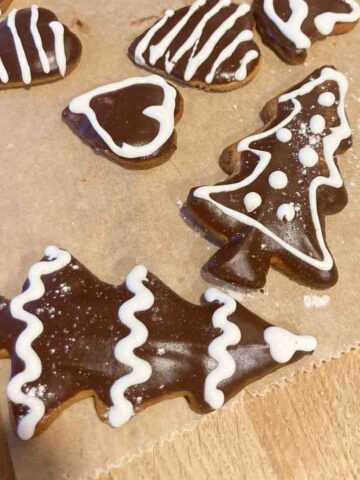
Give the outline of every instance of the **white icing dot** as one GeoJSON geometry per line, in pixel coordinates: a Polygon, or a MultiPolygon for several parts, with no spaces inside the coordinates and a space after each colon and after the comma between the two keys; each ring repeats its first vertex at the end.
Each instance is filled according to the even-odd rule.
{"type": "Polygon", "coordinates": [[[318,155],[316,151],[311,147],[308,145],[302,148],[301,148],[298,154],[299,161],[306,167],[311,167],[315,166],[318,161],[318,155]]]}
{"type": "Polygon", "coordinates": [[[280,128],[276,133],[276,137],[280,142],[285,143],[289,142],[292,138],[292,134],[290,130],[287,128],[280,128]]]}
{"type": "Polygon", "coordinates": [[[257,209],[261,204],[262,203],[262,199],[260,195],[258,193],[254,192],[249,192],[251,193],[246,194],[243,201],[245,206],[246,210],[250,213],[257,209]]]}
{"type": "Polygon", "coordinates": [[[286,187],[288,183],[288,178],[286,174],[284,172],[280,171],[275,171],[270,174],[270,175],[268,180],[271,187],[275,189],[282,189],[286,187]]]}
{"type": "Polygon", "coordinates": [[[326,124],[325,120],[323,116],[317,114],[312,117],[310,121],[310,129],[313,134],[320,134],[324,131],[326,124]]]}
{"type": "Polygon", "coordinates": [[[277,215],[278,219],[283,221],[286,222],[290,222],[294,219],[295,215],[295,209],[293,205],[284,203],[285,204],[280,205],[277,210],[277,215]]]}
{"type": "Polygon", "coordinates": [[[336,100],[336,99],[335,95],[331,92],[323,92],[318,98],[318,102],[320,105],[328,107],[333,106],[336,100]]]}

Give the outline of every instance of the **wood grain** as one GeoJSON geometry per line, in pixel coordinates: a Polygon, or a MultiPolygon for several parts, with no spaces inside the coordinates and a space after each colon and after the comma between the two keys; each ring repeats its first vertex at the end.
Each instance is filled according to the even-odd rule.
{"type": "Polygon", "coordinates": [[[178,437],[174,441],[147,453],[105,476],[100,480],[168,480],[172,479],[217,480],[263,480],[329,480],[360,479],[360,350],[353,351],[314,370],[309,374],[298,375],[294,382],[282,387],[276,387],[264,397],[251,397],[247,394],[233,409],[225,408],[213,415],[206,417],[195,430],[178,437]]]}

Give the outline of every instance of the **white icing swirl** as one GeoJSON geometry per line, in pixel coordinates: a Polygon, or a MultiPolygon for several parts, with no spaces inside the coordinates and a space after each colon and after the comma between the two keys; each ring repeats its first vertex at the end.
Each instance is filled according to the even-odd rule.
{"type": "Polygon", "coordinates": [[[232,376],[235,372],[236,368],[236,364],[232,356],[227,350],[228,347],[237,345],[241,339],[241,333],[239,327],[227,319],[236,309],[236,303],[233,298],[215,288],[210,288],[205,293],[205,298],[207,302],[218,302],[222,305],[213,313],[212,321],[214,328],[218,328],[223,331],[222,335],[214,339],[210,344],[208,348],[208,355],[217,362],[217,367],[210,372],[205,379],[204,396],[205,401],[214,409],[220,408],[224,403],[224,393],[218,388],[218,384],[232,376]]]}
{"type": "Polygon", "coordinates": [[[43,418],[45,411],[45,407],[43,401],[39,398],[25,394],[22,390],[25,384],[35,381],[41,376],[42,370],[42,365],[41,360],[32,347],[34,340],[40,336],[43,331],[43,324],[39,318],[24,309],[25,304],[41,298],[45,292],[45,288],[41,278],[44,275],[48,275],[60,270],[70,263],[71,259],[71,255],[67,252],[56,247],[51,246],[46,248],[45,254],[50,260],[36,263],[31,268],[28,275],[28,288],[22,293],[13,299],[10,304],[10,310],[12,315],[15,319],[20,320],[26,324],[26,328],[19,336],[16,342],[15,347],[17,356],[24,362],[24,370],[13,377],[8,384],[7,393],[9,398],[13,403],[24,405],[28,408],[28,413],[19,421],[17,433],[19,437],[24,440],[30,439],[34,435],[35,429],[39,421],[43,418]]]}
{"type": "Polygon", "coordinates": [[[126,158],[137,158],[150,156],[159,150],[167,141],[173,133],[176,98],[177,93],[175,88],[169,84],[161,77],[157,75],[153,75],[145,77],[135,77],[112,84],[99,87],[80,96],[72,100],[69,106],[69,110],[74,113],[86,115],[89,121],[96,132],[107,145],[116,155],[126,158]],[[154,119],[159,122],[159,131],[155,138],[147,144],[143,145],[131,145],[123,142],[121,146],[117,145],[109,133],[100,125],[95,112],[90,105],[91,101],[94,97],[126,88],[135,85],[149,85],[147,84],[159,86],[164,91],[164,99],[162,105],[150,106],[143,111],[143,115],[154,119]]]}
{"type": "Polygon", "coordinates": [[[356,0],[345,0],[343,1],[351,7],[351,12],[347,13],[326,12],[317,16],[314,21],[315,25],[317,29],[322,35],[326,36],[331,34],[334,28],[336,23],[352,23],[357,21],[360,17],[360,7],[356,0]]]}
{"type": "Polygon", "coordinates": [[[138,357],[134,354],[134,350],[144,344],[148,337],[148,330],[144,324],[136,318],[135,313],[148,310],[152,307],[154,301],[154,297],[152,293],[144,284],[147,279],[147,270],[144,266],[140,265],[134,268],[128,275],[126,281],[126,286],[135,296],[121,305],[118,315],[120,321],[130,329],[129,335],[119,341],[116,345],[114,354],[117,360],[123,364],[132,368],[132,372],[117,379],[112,386],[110,392],[111,399],[113,404],[109,411],[108,419],[110,424],[114,427],[119,427],[129,420],[134,413],[134,408],[131,402],[125,398],[125,393],[128,388],[134,385],[145,382],[151,377],[152,371],[150,363],[138,357]]]}

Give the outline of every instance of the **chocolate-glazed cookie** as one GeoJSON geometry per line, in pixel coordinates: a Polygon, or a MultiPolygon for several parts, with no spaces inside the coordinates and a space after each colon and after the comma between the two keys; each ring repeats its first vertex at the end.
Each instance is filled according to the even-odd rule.
{"type": "Polygon", "coordinates": [[[206,291],[203,305],[194,305],[182,299],[143,266],[137,266],[131,271],[122,285],[110,285],[99,280],[66,251],[49,246],[42,261],[32,266],[22,293],[11,301],[10,308],[0,309],[0,348],[8,348],[12,364],[12,372],[8,393],[19,438],[28,439],[40,432],[68,406],[81,398],[94,397],[97,411],[102,419],[115,427],[119,427],[134,415],[152,404],[167,398],[185,396],[196,411],[204,413],[220,407],[246,385],[280,367],[283,363],[295,361],[316,348],[316,340],[312,337],[295,335],[282,328],[272,326],[240,305],[231,297],[213,288],[206,291]],[[9,331],[9,317],[15,327],[9,331]]]}
{"type": "Polygon", "coordinates": [[[356,0],[297,0],[293,2],[289,0],[254,0],[254,11],[257,27],[264,41],[268,45],[284,60],[292,64],[296,64],[304,62],[307,56],[307,50],[316,42],[325,38],[330,35],[336,35],[346,33],[353,29],[360,17],[360,7],[356,0]]]}
{"type": "Polygon", "coordinates": [[[76,66],[80,60],[82,48],[80,41],[66,26],[59,22],[55,14],[48,10],[34,6],[20,10],[12,10],[6,19],[0,22],[0,89],[27,86],[55,81],[68,75],[76,66]]]}
{"type": "Polygon", "coordinates": [[[266,126],[262,130],[227,148],[220,157],[220,163],[228,173],[235,172],[229,179],[214,186],[206,186],[193,189],[189,194],[187,205],[194,217],[225,244],[207,264],[208,271],[217,278],[241,287],[260,288],[264,286],[270,265],[274,266],[298,281],[314,288],[328,288],[336,283],[338,276],[335,264],[327,246],[324,232],[325,216],[340,211],[347,204],[347,197],[335,155],[343,152],[351,146],[351,131],[345,112],[345,100],[348,84],[344,75],[329,66],[315,71],[301,83],[268,103],[261,114],[266,126]]]}
{"type": "Polygon", "coordinates": [[[114,84],[103,86],[75,98],[63,112],[63,119],[80,137],[83,141],[90,145],[95,151],[126,167],[142,169],[159,165],[169,159],[176,149],[176,133],[174,129],[176,123],[180,120],[183,110],[183,101],[179,92],[162,78],[156,75],[131,78],[114,84]]]}
{"type": "Polygon", "coordinates": [[[129,56],[137,64],[160,74],[164,74],[172,79],[206,90],[225,91],[240,87],[251,80],[256,74],[260,60],[260,51],[253,39],[253,31],[255,27],[255,22],[249,6],[245,4],[238,5],[228,0],[195,0],[191,5],[177,10],[167,10],[164,16],[133,42],[129,48],[129,56]]]}

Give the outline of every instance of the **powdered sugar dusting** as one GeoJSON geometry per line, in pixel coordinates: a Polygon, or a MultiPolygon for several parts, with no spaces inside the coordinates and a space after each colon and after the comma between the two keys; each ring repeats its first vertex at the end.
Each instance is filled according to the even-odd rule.
{"type": "Polygon", "coordinates": [[[327,295],[304,295],[304,306],[307,308],[322,308],[327,307],[330,302],[331,298],[327,295]]]}

